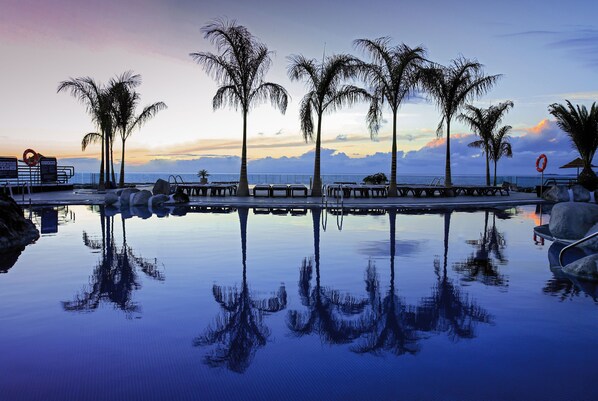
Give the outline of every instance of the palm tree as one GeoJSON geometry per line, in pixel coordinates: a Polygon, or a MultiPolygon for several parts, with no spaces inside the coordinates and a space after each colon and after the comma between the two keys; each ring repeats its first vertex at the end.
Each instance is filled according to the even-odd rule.
{"type": "Polygon", "coordinates": [[[88,112],[91,116],[94,123],[99,129],[99,136],[87,134],[84,138],[82,144],[82,148],[86,148],[88,144],[96,141],[101,137],[103,154],[102,161],[103,163],[100,168],[99,188],[103,190],[109,178],[110,164],[110,140],[113,134],[113,124],[111,111],[112,103],[109,93],[101,84],[97,83],[90,77],[81,77],[79,78],[71,78],[68,80],[60,82],[57,91],[58,92],[68,91],[77,99],[86,106],[88,112]]]}
{"type": "Polygon", "coordinates": [[[497,186],[497,164],[499,159],[503,156],[508,157],[512,157],[512,147],[509,142],[510,138],[508,134],[512,128],[511,126],[507,125],[502,127],[496,132],[492,135],[490,143],[490,157],[494,164],[494,174],[493,185],[497,186]]]}
{"type": "Polygon", "coordinates": [[[81,143],[81,148],[84,152],[88,146],[93,143],[100,143],[101,147],[101,157],[100,164],[99,181],[102,186],[104,182],[104,146],[102,145],[104,139],[101,133],[94,132],[90,132],[84,136],[81,143]]]}
{"type": "Polygon", "coordinates": [[[372,40],[368,39],[359,39],[354,41],[354,46],[369,54],[372,63],[363,63],[363,73],[373,92],[367,117],[368,124],[372,139],[378,133],[382,117],[382,110],[385,103],[387,103],[392,113],[393,119],[393,128],[391,174],[390,185],[388,195],[392,197],[397,197],[397,114],[402,101],[408,98],[412,93],[419,80],[419,73],[425,54],[425,49],[421,47],[411,48],[404,44],[390,47],[390,38],[383,37],[372,40]]]}
{"type": "Polygon", "coordinates": [[[351,85],[342,84],[344,80],[353,78],[357,75],[359,68],[358,60],[351,56],[342,54],[326,57],[320,64],[314,59],[308,59],[301,55],[293,55],[289,57],[288,77],[293,81],[304,80],[308,91],[302,100],[300,107],[300,117],[301,130],[306,141],[313,140],[314,130],[313,115],[317,116],[317,124],[315,142],[314,176],[311,195],[315,197],[321,196],[322,184],[320,168],[321,134],[322,117],[325,112],[332,112],[345,105],[351,105],[356,102],[370,97],[364,89],[351,85]]]}
{"type": "Polygon", "coordinates": [[[166,104],[162,102],[157,102],[144,107],[142,111],[139,115],[135,116],[136,107],[141,96],[133,89],[141,83],[141,76],[137,74],[133,75],[132,71],[127,71],[120,76],[111,80],[109,84],[114,100],[114,108],[113,108],[115,128],[119,132],[122,142],[122,151],[119,182],[119,187],[124,187],[125,177],[125,144],[127,139],[131,136],[135,129],[139,129],[160,111],[167,108],[166,104]]]}
{"type": "Polygon", "coordinates": [[[496,83],[500,75],[484,76],[482,69],[483,65],[474,60],[470,60],[462,57],[453,60],[449,66],[433,65],[423,70],[423,86],[435,102],[442,113],[442,117],[436,131],[438,136],[442,135],[444,126],[446,123],[446,151],[445,174],[445,186],[452,187],[450,159],[450,125],[453,118],[467,102],[484,94],[496,83]]]}
{"type": "Polygon", "coordinates": [[[584,105],[579,105],[573,106],[569,100],[566,100],[566,106],[561,104],[554,103],[549,106],[549,112],[557,119],[557,124],[570,138],[573,144],[577,149],[583,162],[583,168],[578,178],[579,183],[590,190],[595,190],[598,186],[598,178],[591,167],[591,163],[598,147],[598,107],[595,101],[592,105],[589,112],[584,105]]]}
{"type": "Polygon", "coordinates": [[[282,86],[271,82],[265,82],[264,78],[271,64],[271,52],[264,44],[260,42],[243,26],[237,24],[234,20],[230,21],[216,20],[201,28],[205,38],[215,45],[220,54],[205,52],[190,53],[190,55],[220,86],[213,98],[213,109],[215,110],[226,105],[232,106],[235,110],[241,109],[243,120],[243,134],[240,177],[237,196],[249,196],[247,173],[247,116],[252,107],[268,101],[284,114],[286,110],[288,101],[288,94],[282,86]]]}
{"type": "Polygon", "coordinates": [[[490,186],[490,145],[492,136],[503,116],[514,105],[512,101],[507,101],[497,105],[484,109],[469,105],[465,107],[467,113],[459,114],[458,119],[470,126],[474,133],[478,135],[480,139],[470,143],[468,146],[476,148],[481,148],[486,157],[486,185],[490,186]]]}

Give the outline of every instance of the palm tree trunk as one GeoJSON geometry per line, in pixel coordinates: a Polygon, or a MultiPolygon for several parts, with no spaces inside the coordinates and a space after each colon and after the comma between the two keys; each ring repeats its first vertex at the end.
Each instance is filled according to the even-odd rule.
{"type": "Polygon", "coordinates": [[[496,186],[497,184],[497,160],[494,160],[494,176],[493,185],[496,186]]]}
{"type": "Polygon", "coordinates": [[[397,112],[396,108],[393,112],[393,135],[392,144],[391,167],[391,176],[389,189],[388,194],[389,197],[398,197],[397,188],[397,112]]]}
{"type": "Polygon", "coordinates": [[[247,173],[247,110],[243,110],[243,137],[242,144],[241,167],[240,172],[239,187],[237,192],[237,196],[244,197],[249,196],[248,182],[247,173]]]}
{"type": "Polygon", "coordinates": [[[312,186],[311,197],[322,197],[322,185],[320,169],[321,134],[321,130],[322,114],[320,111],[318,114],[318,125],[317,129],[315,150],[314,171],[314,176],[312,186]]]}
{"type": "Polygon", "coordinates": [[[116,183],[115,173],[114,168],[113,159],[114,161],[113,148],[113,139],[111,139],[110,142],[111,161],[111,181],[114,186],[116,183]]]}
{"type": "Polygon", "coordinates": [[[109,183],[110,161],[110,152],[109,137],[108,132],[104,132],[103,134],[104,140],[104,149],[105,175],[105,179],[104,186],[100,188],[103,189],[109,188],[108,181],[109,183]]]}
{"type": "Polygon", "coordinates": [[[446,130],[447,128],[446,141],[446,148],[445,169],[445,186],[448,187],[452,187],[451,171],[450,158],[450,118],[447,118],[446,123],[447,125],[446,130]]]}
{"type": "Polygon", "coordinates": [[[125,178],[125,140],[123,137],[122,142],[122,152],[121,161],[120,172],[119,183],[119,187],[122,188],[124,187],[125,178]]]}
{"type": "Polygon", "coordinates": [[[450,227],[451,213],[453,212],[449,211],[444,213],[444,244],[443,265],[443,269],[444,277],[446,280],[447,272],[448,257],[449,239],[450,227]]]}
{"type": "Polygon", "coordinates": [[[490,186],[490,171],[489,154],[489,150],[487,145],[486,147],[486,185],[489,186],[490,186]]]}
{"type": "Polygon", "coordinates": [[[100,165],[99,178],[98,185],[100,189],[103,189],[105,184],[104,183],[104,158],[105,160],[104,151],[104,147],[102,142],[101,147],[101,161],[100,165]]]}

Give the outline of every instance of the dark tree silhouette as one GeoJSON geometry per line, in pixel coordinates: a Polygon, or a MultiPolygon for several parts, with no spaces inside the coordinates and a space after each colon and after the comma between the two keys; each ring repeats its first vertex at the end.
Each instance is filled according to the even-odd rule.
{"type": "Polygon", "coordinates": [[[590,190],[595,190],[598,186],[598,178],[591,167],[591,163],[598,147],[598,106],[595,101],[588,112],[587,107],[578,105],[574,106],[570,101],[566,100],[566,105],[559,104],[555,103],[549,106],[548,110],[556,119],[557,124],[570,138],[573,144],[578,151],[583,162],[583,168],[578,179],[580,183],[590,190]]]}
{"type": "Polygon", "coordinates": [[[483,65],[475,61],[462,57],[453,60],[449,66],[433,65],[423,70],[423,87],[436,103],[442,114],[437,130],[437,135],[442,136],[444,126],[446,123],[446,152],[445,175],[445,184],[448,188],[452,185],[450,158],[450,128],[452,119],[457,116],[459,112],[468,101],[479,97],[487,92],[497,81],[500,75],[485,76],[482,71],[483,65]]]}
{"type": "Polygon", "coordinates": [[[101,251],[101,258],[91,275],[89,285],[76,295],[74,300],[61,303],[66,311],[91,312],[95,310],[104,302],[112,303],[114,307],[123,311],[130,317],[135,313],[140,313],[140,306],[133,301],[133,292],[141,288],[138,275],[138,270],[154,280],[163,281],[165,277],[158,267],[157,260],[147,260],[136,255],[131,247],[127,243],[124,217],[122,223],[123,244],[120,248],[115,244],[113,225],[114,218],[106,215],[104,206],[100,206],[99,215],[100,213],[102,237],[100,241],[89,237],[87,233],[83,231],[83,243],[91,249],[101,251]]]}
{"type": "Polygon", "coordinates": [[[343,82],[356,77],[360,65],[357,59],[348,55],[341,54],[327,57],[320,63],[313,59],[308,59],[301,55],[293,55],[289,57],[288,76],[294,82],[300,80],[305,82],[308,92],[301,101],[299,117],[303,136],[306,141],[314,139],[314,114],[317,119],[317,126],[315,130],[315,147],[314,174],[312,186],[312,196],[317,197],[321,196],[322,184],[320,169],[321,132],[323,116],[325,112],[333,112],[345,105],[351,105],[361,100],[367,100],[370,96],[364,89],[351,85],[343,84],[343,82]]]}
{"type": "Polygon", "coordinates": [[[229,105],[236,110],[241,109],[243,120],[243,131],[240,180],[237,196],[249,196],[247,173],[247,116],[252,107],[268,101],[284,114],[288,103],[288,94],[282,86],[271,82],[265,82],[264,78],[271,65],[271,58],[272,52],[243,26],[238,24],[233,20],[229,21],[217,20],[208,24],[202,28],[204,38],[210,41],[220,53],[216,54],[205,52],[190,53],[190,56],[220,85],[213,99],[213,110],[229,105]]]}
{"type": "Polygon", "coordinates": [[[510,139],[509,133],[512,127],[508,125],[506,125],[497,130],[491,137],[490,148],[490,157],[494,164],[494,174],[493,185],[497,186],[497,163],[503,156],[511,158],[513,154],[511,145],[509,141],[510,139]]]}
{"type": "Polygon", "coordinates": [[[364,326],[361,320],[351,319],[351,317],[362,314],[369,303],[367,299],[360,300],[349,294],[342,294],[338,291],[322,286],[320,279],[320,221],[322,210],[318,208],[312,210],[314,237],[314,258],[304,258],[300,271],[299,292],[302,303],[308,310],[303,312],[293,310],[288,313],[287,324],[292,334],[298,337],[307,335],[316,334],[325,342],[329,344],[342,344],[351,342],[360,336],[364,330],[364,326]],[[312,288],[312,280],[315,266],[315,283],[312,288]]]}
{"type": "Polygon", "coordinates": [[[204,334],[193,340],[193,346],[208,346],[216,344],[216,348],[204,358],[207,365],[214,367],[226,366],[230,370],[242,374],[250,365],[257,349],[266,345],[270,332],[264,321],[265,316],[285,309],[287,304],[287,294],[283,284],[271,298],[261,300],[257,300],[252,297],[247,280],[246,267],[246,236],[248,213],[248,208],[238,208],[241,231],[242,259],[242,282],[240,290],[235,287],[227,288],[216,285],[212,286],[214,298],[222,310],[222,314],[217,317],[213,325],[209,326],[204,334]]]}
{"type": "Polygon", "coordinates": [[[412,48],[404,44],[390,46],[390,38],[384,37],[375,39],[359,39],[354,41],[354,46],[362,50],[370,56],[371,62],[362,64],[363,76],[373,92],[367,117],[368,124],[372,137],[377,136],[382,118],[383,105],[387,104],[393,115],[393,128],[391,174],[388,196],[397,197],[397,117],[399,109],[403,101],[409,98],[421,78],[419,73],[425,56],[425,49],[421,47],[412,48]]]}

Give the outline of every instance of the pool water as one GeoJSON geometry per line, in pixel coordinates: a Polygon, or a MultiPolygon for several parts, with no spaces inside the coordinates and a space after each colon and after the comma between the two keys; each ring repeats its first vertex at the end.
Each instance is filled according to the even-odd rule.
{"type": "Polygon", "coordinates": [[[338,215],[317,209],[293,212],[245,209],[184,209],[160,218],[127,217],[99,207],[73,206],[27,210],[43,232],[41,238],[0,267],[0,400],[75,400],[342,399],[444,399],[448,400],[537,399],[598,399],[595,381],[598,356],[598,290],[594,284],[569,279],[549,266],[549,244],[533,238],[532,228],[549,217],[535,206],[471,211],[375,211],[371,214],[338,215]]]}

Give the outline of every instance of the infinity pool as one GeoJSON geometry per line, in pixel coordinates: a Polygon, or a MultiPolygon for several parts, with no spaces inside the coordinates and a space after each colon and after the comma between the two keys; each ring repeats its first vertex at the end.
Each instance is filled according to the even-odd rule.
{"type": "Polygon", "coordinates": [[[214,209],[178,209],[176,215],[128,218],[99,207],[75,206],[32,210],[32,217],[44,234],[20,254],[6,256],[0,268],[0,400],[161,400],[256,399],[381,400],[414,399],[473,400],[510,399],[598,399],[596,382],[598,319],[598,291],[595,285],[573,281],[550,269],[547,244],[534,241],[532,227],[549,218],[534,206],[473,211],[445,211],[421,213],[379,210],[366,215],[338,215],[319,210],[214,209]]]}

